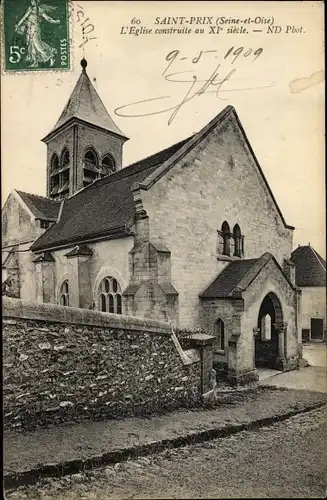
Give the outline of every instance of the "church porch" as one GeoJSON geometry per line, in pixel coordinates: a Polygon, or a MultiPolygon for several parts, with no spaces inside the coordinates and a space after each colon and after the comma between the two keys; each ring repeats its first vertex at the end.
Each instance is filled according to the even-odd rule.
{"type": "Polygon", "coordinates": [[[258,380],[257,368],[262,368],[285,371],[298,368],[298,360],[301,354],[298,342],[298,292],[296,288],[286,276],[273,256],[267,253],[260,258],[234,262],[228,265],[201,295],[202,312],[201,317],[202,327],[210,334],[215,336],[216,340],[213,345],[213,366],[217,373],[217,381],[225,380],[237,384],[251,383],[258,380]]]}

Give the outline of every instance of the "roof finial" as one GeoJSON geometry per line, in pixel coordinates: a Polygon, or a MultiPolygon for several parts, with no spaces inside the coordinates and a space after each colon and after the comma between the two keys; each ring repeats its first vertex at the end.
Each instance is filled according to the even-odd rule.
{"type": "Polygon", "coordinates": [[[87,60],[83,57],[80,64],[81,64],[82,68],[83,68],[83,72],[87,71],[86,70],[87,64],[87,60]]]}

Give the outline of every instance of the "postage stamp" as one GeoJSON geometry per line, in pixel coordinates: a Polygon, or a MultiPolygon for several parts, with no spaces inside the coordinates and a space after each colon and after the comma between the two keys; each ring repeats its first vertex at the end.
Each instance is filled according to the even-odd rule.
{"type": "Polygon", "coordinates": [[[4,52],[4,71],[13,72],[66,70],[70,69],[70,48],[68,14],[68,0],[23,0],[4,0],[2,8],[4,52]]]}

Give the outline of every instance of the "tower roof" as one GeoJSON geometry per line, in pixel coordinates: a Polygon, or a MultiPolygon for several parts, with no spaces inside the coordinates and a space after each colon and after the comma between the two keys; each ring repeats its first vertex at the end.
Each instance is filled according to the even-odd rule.
{"type": "Polygon", "coordinates": [[[59,128],[73,118],[79,119],[99,127],[127,139],[111,118],[93,85],[86,72],[87,63],[85,59],[82,59],[81,64],[82,68],[82,72],[64,109],[50,134],[59,128]]]}

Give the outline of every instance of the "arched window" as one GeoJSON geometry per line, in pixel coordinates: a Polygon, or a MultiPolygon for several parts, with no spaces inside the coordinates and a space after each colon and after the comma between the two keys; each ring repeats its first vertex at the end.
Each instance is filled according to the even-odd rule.
{"type": "Polygon", "coordinates": [[[70,157],[69,152],[67,148],[64,148],[63,152],[62,150],[60,166],[63,167],[67,167],[69,165],[70,161],[70,157]]]}
{"type": "Polygon", "coordinates": [[[108,154],[103,157],[101,165],[102,167],[102,173],[105,175],[110,175],[116,171],[116,167],[115,162],[113,158],[110,154],[108,154]]]}
{"type": "Polygon", "coordinates": [[[59,297],[59,304],[65,306],[69,306],[69,291],[68,280],[64,280],[60,288],[59,297]]]}
{"type": "Polygon", "coordinates": [[[94,166],[97,166],[98,164],[98,160],[96,152],[91,147],[85,154],[84,158],[85,162],[94,166]]]}
{"type": "Polygon", "coordinates": [[[261,333],[261,340],[267,341],[271,340],[271,328],[272,322],[271,317],[268,313],[261,318],[261,329],[260,327],[261,333]]]}
{"type": "Polygon", "coordinates": [[[225,341],[224,322],[220,319],[218,319],[215,324],[215,332],[216,340],[214,344],[214,350],[219,350],[224,351],[225,349],[225,341]]]}
{"type": "Polygon", "coordinates": [[[242,255],[242,237],[240,228],[238,224],[237,223],[234,227],[233,231],[234,247],[234,256],[241,257],[242,255]]]}
{"type": "Polygon", "coordinates": [[[122,314],[122,301],[121,288],[119,284],[115,278],[111,277],[105,277],[101,282],[98,289],[98,307],[100,311],[119,314],[122,314]]]}
{"type": "Polygon", "coordinates": [[[49,194],[51,196],[49,197],[54,199],[58,197],[59,185],[59,176],[60,178],[59,169],[59,159],[57,154],[56,153],[52,156],[50,164],[50,181],[49,186],[50,190],[49,194]]]}
{"type": "Polygon", "coordinates": [[[98,157],[94,149],[90,147],[86,152],[84,156],[83,169],[83,185],[86,186],[92,183],[100,177],[101,168],[99,168],[99,162],[98,157]]]}
{"type": "Polygon", "coordinates": [[[54,153],[51,159],[50,168],[51,172],[52,172],[59,168],[59,159],[57,154],[55,153],[54,153]]]}
{"type": "Polygon", "coordinates": [[[70,161],[69,156],[69,152],[67,148],[64,148],[61,155],[60,162],[60,173],[58,177],[58,189],[51,192],[56,195],[59,200],[69,194],[69,163],[70,161]]]}
{"type": "Polygon", "coordinates": [[[230,229],[229,225],[225,220],[222,225],[221,230],[223,241],[223,252],[222,250],[223,255],[231,256],[230,255],[230,229]]]}

